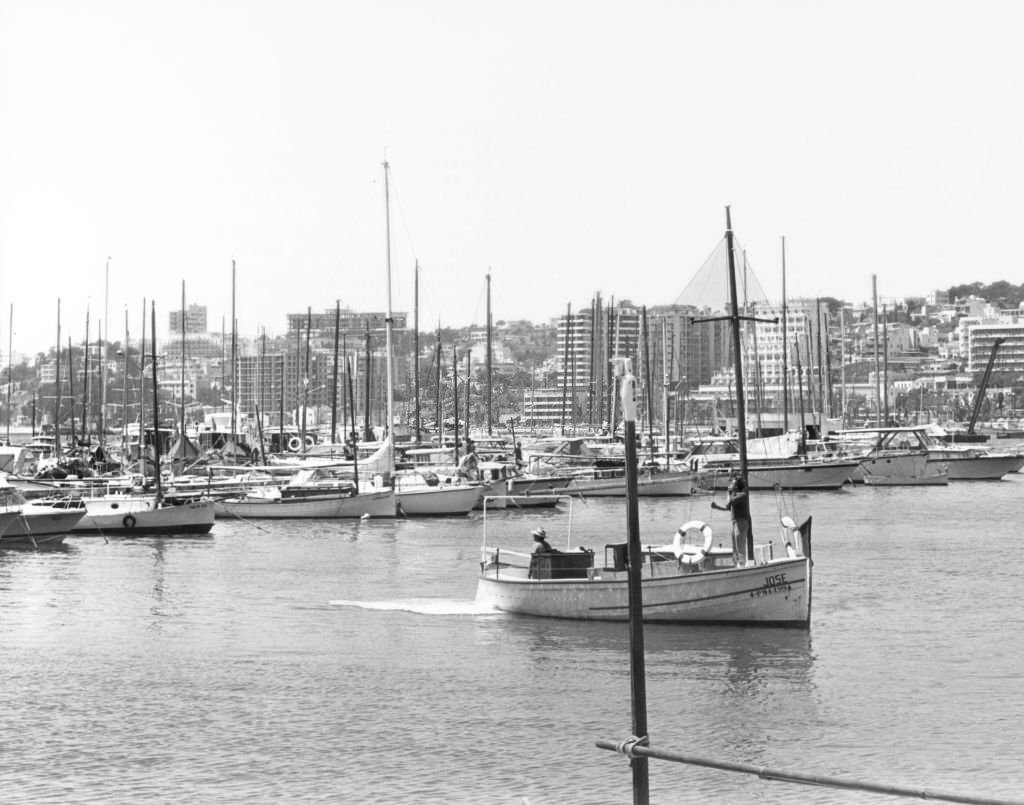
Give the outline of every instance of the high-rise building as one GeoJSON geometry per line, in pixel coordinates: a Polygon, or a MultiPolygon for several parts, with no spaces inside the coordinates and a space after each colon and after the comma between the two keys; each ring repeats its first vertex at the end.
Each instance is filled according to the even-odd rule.
{"type": "MultiPolygon", "coordinates": [[[[206,305],[190,304],[185,308],[185,335],[207,333],[207,309],[206,305]]],[[[181,334],[182,312],[179,308],[169,312],[169,332],[172,336],[181,334]]]]}

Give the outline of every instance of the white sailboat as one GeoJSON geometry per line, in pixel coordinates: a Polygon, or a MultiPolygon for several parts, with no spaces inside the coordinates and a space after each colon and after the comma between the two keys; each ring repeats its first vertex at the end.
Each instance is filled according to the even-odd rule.
{"type": "MultiPolygon", "coordinates": [[[[639,553],[641,586],[640,602],[644,622],[752,624],[809,628],[811,600],[811,519],[798,526],[789,516],[780,519],[782,545],[776,550],[774,541],[754,545],[752,532],[745,545],[717,544],[708,524],[692,520],[681,527],[670,545],[643,548],[639,553]],[[690,545],[691,534],[699,540],[690,545]]],[[[629,593],[628,544],[620,540],[605,545],[603,558],[591,550],[571,547],[571,520],[564,551],[525,554],[489,545],[485,508],[481,569],[478,576],[477,603],[504,612],[544,617],[625,621],[629,619],[629,593]]],[[[735,273],[731,224],[727,224],[730,296],[739,417],[741,473],[747,472],[745,418],[735,273]]],[[[635,422],[634,380],[627,366],[622,385],[623,416],[628,423],[635,422]]]]}

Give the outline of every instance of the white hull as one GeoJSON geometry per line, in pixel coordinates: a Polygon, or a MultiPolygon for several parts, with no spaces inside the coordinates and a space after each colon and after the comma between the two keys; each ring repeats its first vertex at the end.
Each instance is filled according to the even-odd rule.
{"type": "Polygon", "coordinates": [[[394,517],[396,512],[394,491],[388,490],[364,493],[352,496],[332,495],[315,498],[265,498],[231,498],[215,502],[215,517],[224,518],[257,519],[291,519],[295,518],[312,519],[358,518],[367,515],[373,517],[394,517]]]}
{"type": "Polygon", "coordinates": [[[557,500],[551,496],[559,494],[571,485],[571,479],[564,476],[534,476],[530,477],[516,477],[508,480],[508,493],[509,499],[506,505],[510,508],[539,507],[551,507],[556,505],[557,500]]]}
{"type": "MultiPolygon", "coordinates": [[[[637,487],[639,496],[691,496],[695,480],[694,474],[687,471],[679,473],[674,472],[651,474],[641,474],[638,479],[637,487]]],[[[588,496],[626,497],[626,479],[623,477],[589,479],[576,477],[566,489],[566,493],[588,496]]]]}
{"type": "Polygon", "coordinates": [[[939,462],[947,465],[949,480],[999,480],[1007,474],[1018,471],[1024,459],[1014,455],[996,456],[987,455],[959,456],[953,453],[937,457],[930,458],[930,462],[939,462]]]}
{"type": "Polygon", "coordinates": [[[454,486],[418,487],[397,491],[395,496],[400,512],[407,516],[450,516],[467,514],[477,505],[485,491],[483,486],[452,485],[454,486]]]}
{"type": "Polygon", "coordinates": [[[45,506],[31,506],[29,511],[24,511],[10,522],[0,538],[0,546],[30,546],[59,545],[85,513],[80,509],[70,509],[45,506]]]}
{"type": "MultiPolygon", "coordinates": [[[[777,487],[785,489],[838,489],[850,482],[859,466],[859,461],[844,461],[840,462],[794,462],[760,466],[756,463],[751,463],[748,467],[748,484],[750,489],[773,489],[777,487]]],[[[709,475],[712,479],[711,488],[726,489],[731,481],[730,471],[712,471],[709,475]]]]}
{"type": "MultiPolygon", "coordinates": [[[[773,560],[761,564],[706,572],[647,576],[646,571],[642,581],[643,618],[646,622],[749,624],[807,627],[810,616],[811,565],[809,558],[799,557],[773,560]]],[[[625,572],[594,569],[592,577],[585,579],[530,579],[489,568],[478,579],[476,603],[510,613],[553,618],[624,621],[629,617],[628,586],[625,572]]]]}
{"type": "Polygon", "coordinates": [[[208,533],[213,526],[215,513],[213,501],[208,499],[189,502],[178,505],[161,505],[157,508],[155,496],[115,496],[97,498],[85,498],[85,515],[73,528],[74,533],[94,533],[128,535],[170,533],[208,533]]]}
{"type": "Polygon", "coordinates": [[[929,462],[925,454],[918,454],[869,456],[861,460],[859,472],[862,474],[863,484],[876,486],[923,485],[946,485],[949,479],[948,470],[943,462],[929,462]]]}

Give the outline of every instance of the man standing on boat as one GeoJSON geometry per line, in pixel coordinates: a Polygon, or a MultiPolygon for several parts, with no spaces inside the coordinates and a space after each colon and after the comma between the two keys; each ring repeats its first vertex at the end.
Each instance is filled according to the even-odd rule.
{"type": "Polygon", "coordinates": [[[733,522],[733,551],[735,557],[745,556],[747,541],[751,526],[751,520],[748,490],[741,475],[736,474],[733,478],[728,488],[728,501],[724,506],[712,501],[711,508],[723,511],[731,511],[733,522]]]}

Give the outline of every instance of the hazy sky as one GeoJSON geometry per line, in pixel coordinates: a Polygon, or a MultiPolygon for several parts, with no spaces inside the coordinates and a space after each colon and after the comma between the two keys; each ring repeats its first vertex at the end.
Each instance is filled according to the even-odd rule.
{"type": "Polygon", "coordinates": [[[143,298],[156,299],[160,334],[186,283],[187,301],[207,305],[212,330],[230,313],[232,257],[236,260],[239,333],[285,332],[287,311],[385,308],[384,159],[391,163],[393,308],[412,311],[414,259],[421,261],[421,327],[485,322],[485,273],[493,272],[493,317],[544,320],[588,303],[594,291],[646,305],[672,303],[723,235],[725,205],[763,287],[781,294],[780,237],[786,236],[789,294],[868,300],[874,272],[882,297],[918,294],[964,281],[1024,280],[1013,243],[1021,221],[1024,4],[1017,2],[648,2],[324,1],[0,0],[0,351],[7,353],[9,310],[14,305],[14,351],[34,352],[55,341],[57,298],[62,298],[63,337],[84,338],[86,306],[103,317],[105,262],[110,256],[109,336],[121,338],[126,306],[137,339],[143,298]]]}

